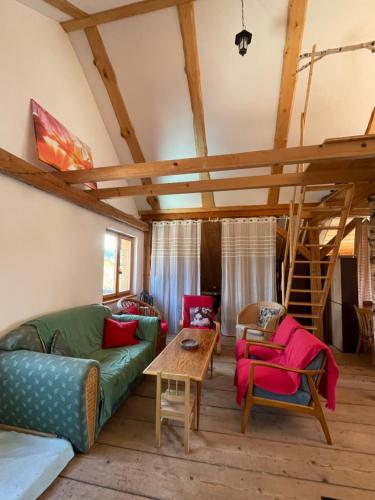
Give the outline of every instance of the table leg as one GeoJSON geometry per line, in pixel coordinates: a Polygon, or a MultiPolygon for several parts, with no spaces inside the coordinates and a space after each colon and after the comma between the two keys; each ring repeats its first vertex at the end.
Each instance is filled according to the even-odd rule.
{"type": "Polygon", "coordinates": [[[197,382],[197,385],[196,390],[197,388],[196,403],[197,407],[196,408],[197,415],[196,416],[196,430],[199,430],[199,426],[200,410],[201,400],[202,384],[201,382],[197,382]]]}
{"type": "Polygon", "coordinates": [[[210,365],[211,379],[213,375],[213,363],[214,355],[212,351],[211,360],[211,367],[210,365]]]}

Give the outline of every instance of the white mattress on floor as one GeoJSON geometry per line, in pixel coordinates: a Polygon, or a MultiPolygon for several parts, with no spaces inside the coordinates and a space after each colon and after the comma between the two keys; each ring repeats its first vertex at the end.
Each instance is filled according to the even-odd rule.
{"type": "Polygon", "coordinates": [[[34,500],[47,488],[65,467],[73,457],[74,453],[71,445],[68,441],[56,438],[42,437],[11,431],[0,431],[0,500],[34,500]]]}

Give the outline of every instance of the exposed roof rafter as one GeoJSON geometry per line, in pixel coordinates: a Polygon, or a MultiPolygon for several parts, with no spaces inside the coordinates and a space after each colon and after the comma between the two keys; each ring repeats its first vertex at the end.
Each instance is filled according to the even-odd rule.
{"type": "MultiPolygon", "coordinates": [[[[140,1],[88,15],[84,18],[66,21],[62,22],[61,25],[66,32],[68,32],[95,26],[106,23],[155,11],[174,6],[183,4],[195,0],[144,0],[140,1]]],[[[58,0],[50,0],[55,2],[58,0]]]]}
{"type": "MultiPolygon", "coordinates": [[[[288,9],[287,31],[284,50],[284,54],[279,97],[274,143],[274,148],[285,148],[287,144],[297,78],[296,73],[298,65],[298,58],[300,53],[303,35],[308,0],[289,0],[288,9]]],[[[279,198],[279,188],[275,187],[269,191],[268,198],[268,203],[273,204],[277,203],[279,198]]],[[[272,166],[272,174],[280,174],[283,170],[283,164],[272,166]]]]}
{"type": "MultiPolygon", "coordinates": [[[[120,128],[121,135],[126,141],[133,159],[135,163],[146,162],[140,146],[128,113],[125,103],[118,85],[116,75],[97,27],[93,26],[84,30],[94,58],[93,61],[101,77],[109,98],[120,128]]],[[[81,19],[86,17],[87,13],[77,8],[67,0],[43,0],[47,3],[74,17],[81,19]]],[[[159,208],[159,204],[158,199],[152,196],[147,198],[147,201],[153,209],[159,208]]],[[[142,184],[151,184],[152,180],[148,177],[141,177],[142,184]]]]}
{"type": "MultiPolygon", "coordinates": [[[[197,156],[207,156],[208,152],[205,127],[204,111],[201,86],[199,57],[197,43],[196,27],[193,1],[188,2],[177,6],[185,60],[185,71],[188,83],[193,119],[195,142],[197,156]]],[[[203,207],[211,207],[215,206],[213,193],[201,193],[203,207]]],[[[200,173],[200,180],[210,180],[209,172],[200,173]]]]}

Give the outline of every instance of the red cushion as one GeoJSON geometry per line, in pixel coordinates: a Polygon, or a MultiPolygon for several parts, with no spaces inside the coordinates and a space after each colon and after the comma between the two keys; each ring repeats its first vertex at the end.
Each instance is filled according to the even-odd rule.
{"type": "Polygon", "coordinates": [[[168,332],[168,325],[167,321],[163,320],[161,320],[161,330],[163,334],[167,334],[168,332]]]}
{"type": "MultiPolygon", "coordinates": [[[[250,355],[255,357],[258,359],[265,361],[270,361],[283,352],[281,350],[277,350],[263,346],[258,346],[254,345],[250,346],[249,353],[250,355]]],[[[235,355],[237,361],[245,356],[246,339],[242,339],[236,342],[235,351],[235,355]]]]}
{"type": "Polygon", "coordinates": [[[138,326],[138,321],[120,322],[107,318],[105,320],[103,340],[103,348],[109,348],[133,345],[137,344],[139,341],[135,338],[135,334],[138,326]]]}
{"type": "Polygon", "coordinates": [[[140,315],[140,310],[135,304],[131,304],[124,309],[124,313],[134,315],[140,315]]]}
{"type": "MultiPolygon", "coordinates": [[[[213,312],[213,307],[214,299],[212,296],[205,296],[187,295],[183,295],[183,327],[186,328],[190,326],[190,308],[195,307],[209,307],[213,312]]],[[[212,322],[213,320],[213,313],[212,314],[212,322]]],[[[198,327],[193,327],[196,328],[198,327]]]]}

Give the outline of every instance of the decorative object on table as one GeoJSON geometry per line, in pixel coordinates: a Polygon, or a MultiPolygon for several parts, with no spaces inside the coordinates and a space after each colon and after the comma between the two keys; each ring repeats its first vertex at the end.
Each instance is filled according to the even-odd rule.
{"type": "Polygon", "coordinates": [[[183,339],[180,343],[181,347],[186,350],[195,350],[199,347],[199,343],[197,340],[193,339],[183,339]]]}
{"type": "Polygon", "coordinates": [[[221,350],[221,338],[220,340],[221,327],[220,322],[213,320],[213,309],[214,297],[207,295],[184,295],[182,299],[182,311],[183,317],[180,323],[181,328],[213,329],[216,329],[218,336],[217,335],[216,353],[219,354],[221,350]],[[195,308],[205,309],[205,314],[208,314],[208,310],[212,311],[211,312],[211,326],[198,326],[195,324],[191,323],[191,309],[195,308]]]}
{"type": "MultiPolygon", "coordinates": [[[[62,124],[35,101],[31,99],[32,114],[34,123],[38,156],[40,160],[61,171],[89,169],[93,169],[93,161],[90,148],[77,137],[66,129],[62,124]]],[[[97,187],[95,182],[90,182],[85,184],[93,190],[97,187]]]]}
{"type": "Polygon", "coordinates": [[[285,314],[285,307],[275,302],[270,302],[262,301],[245,306],[237,315],[236,334],[237,340],[244,338],[244,329],[247,328],[247,338],[257,340],[263,340],[267,335],[271,335],[276,329],[280,320],[285,314]]]}
{"type": "Polygon", "coordinates": [[[235,35],[235,43],[238,47],[239,53],[243,57],[247,52],[248,45],[251,43],[252,37],[252,33],[248,32],[246,28],[244,17],[244,0],[241,0],[242,22],[242,24],[243,30],[235,35]]]}

